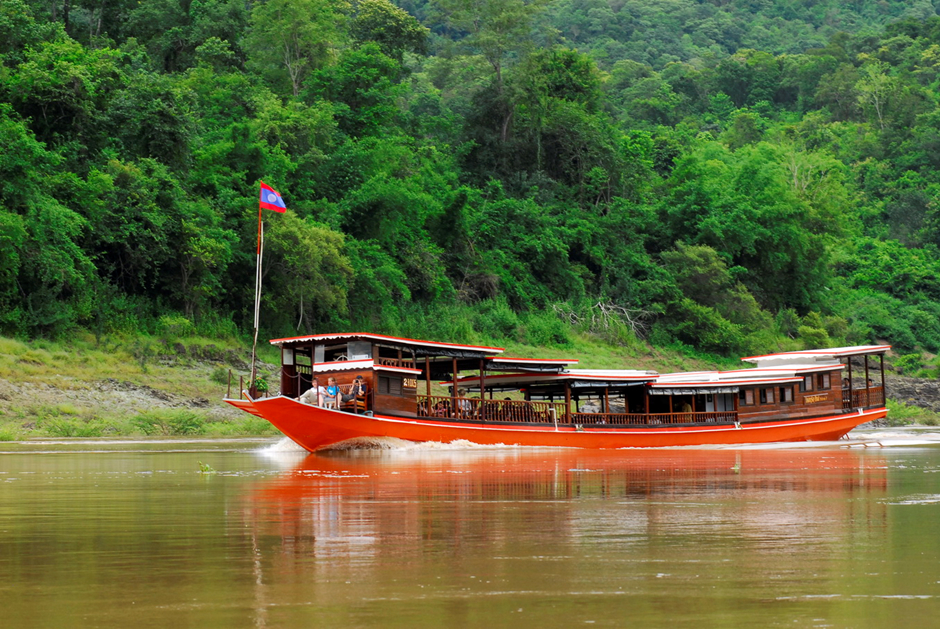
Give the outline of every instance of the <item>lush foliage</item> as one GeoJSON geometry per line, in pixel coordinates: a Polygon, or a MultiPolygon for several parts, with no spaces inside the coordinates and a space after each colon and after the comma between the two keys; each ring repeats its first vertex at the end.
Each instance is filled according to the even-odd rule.
{"type": "Polygon", "coordinates": [[[1,0],[0,97],[0,331],[25,336],[57,335],[73,330],[159,332],[166,321],[182,321],[204,335],[252,327],[258,181],[282,191],[290,211],[266,216],[264,335],[356,328],[459,340],[488,339],[550,345],[567,344],[572,324],[625,345],[638,339],[724,354],[885,339],[906,351],[940,351],[940,20],[927,3],[606,2],[587,0],[361,0],[76,2],[1,0]]]}

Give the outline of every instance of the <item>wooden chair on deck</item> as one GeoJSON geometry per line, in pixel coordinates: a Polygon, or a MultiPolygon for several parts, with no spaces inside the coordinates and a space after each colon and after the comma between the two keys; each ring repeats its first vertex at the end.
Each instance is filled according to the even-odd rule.
{"type": "MultiPolygon", "coordinates": [[[[360,412],[365,413],[367,409],[366,397],[364,394],[348,400],[343,400],[340,406],[340,410],[353,412],[359,414],[360,412]]],[[[353,384],[347,384],[343,385],[340,385],[341,396],[350,394],[353,384]]]]}

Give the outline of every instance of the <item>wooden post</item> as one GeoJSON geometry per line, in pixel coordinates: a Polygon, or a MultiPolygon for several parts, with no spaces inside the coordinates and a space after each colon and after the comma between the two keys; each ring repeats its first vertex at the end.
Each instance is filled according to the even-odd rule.
{"type": "Polygon", "coordinates": [[[485,364],[484,359],[480,359],[479,365],[480,375],[479,382],[480,380],[480,395],[481,403],[485,396],[485,364]]]}
{"type": "Polygon", "coordinates": [[[230,368],[228,371],[228,381],[226,398],[231,398],[230,393],[232,378],[232,372],[230,368]]]}
{"type": "Polygon", "coordinates": [[[884,354],[880,354],[880,364],[881,378],[882,396],[881,403],[883,406],[886,405],[886,386],[885,382],[884,359],[884,354]]]}
{"type": "Polygon", "coordinates": [[[565,383],[565,423],[571,423],[570,409],[571,399],[571,394],[570,381],[566,380],[565,383]]]}
{"type": "Polygon", "coordinates": [[[425,365],[426,386],[426,390],[428,410],[430,411],[431,384],[430,360],[429,356],[426,356],[425,365]]]}
{"type": "Polygon", "coordinates": [[[849,382],[848,385],[850,408],[854,408],[854,402],[853,383],[852,372],[851,357],[847,357],[848,377],[849,382]]]}
{"type": "Polygon", "coordinates": [[[866,402],[865,407],[871,406],[870,399],[870,386],[869,363],[869,355],[865,353],[865,374],[866,402]]]}
{"type": "Polygon", "coordinates": [[[604,414],[610,414],[609,390],[609,386],[605,386],[604,396],[604,414]]]}
{"type": "Polygon", "coordinates": [[[452,378],[451,402],[452,400],[451,409],[451,417],[457,417],[457,376],[458,374],[457,361],[456,357],[452,357],[452,369],[453,373],[452,378]]]}

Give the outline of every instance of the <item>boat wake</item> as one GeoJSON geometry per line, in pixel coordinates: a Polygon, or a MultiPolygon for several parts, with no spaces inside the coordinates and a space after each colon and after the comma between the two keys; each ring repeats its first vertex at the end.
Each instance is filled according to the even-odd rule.
{"type": "Polygon", "coordinates": [[[498,450],[523,448],[527,446],[499,444],[488,445],[475,443],[465,440],[457,440],[448,443],[440,442],[413,442],[391,437],[364,437],[344,441],[319,450],[319,452],[353,451],[358,450],[385,450],[408,451],[427,451],[498,450]]]}
{"type": "MultiPolygon", "coordinates": [[[[660,449],[672,450],[731,449],[735,450],[857,448],[883,448],[940,445],[940,430],[927,428],[892,428],[850,433],[848,439],[833,441],[817,441],[778,443],[672,447],[660,449]]],[[[434,451],[473,451],[519,449],[529,450],[544,449],[539,447],[501,444],[483,445],[464,440],[449,442],[413,442],[391,437],[362,437],[341,442],[319,450],[318,452],[390,451],[411,452],[434,451]]],[[[290,457],[309,454],[305,449],[286,436],[277,442],[262,449],[263,454],[290,457]]],[[[554,450],[559,448],[546,448],[554,450]]]]}

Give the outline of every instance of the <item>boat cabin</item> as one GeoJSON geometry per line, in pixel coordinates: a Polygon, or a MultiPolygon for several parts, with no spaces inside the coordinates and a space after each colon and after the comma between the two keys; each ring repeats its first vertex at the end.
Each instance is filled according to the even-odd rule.
{"type": "Polygon", "coordinates": [[[435,419],[478,424],[555,424],[587,429],[632,426],[739,424],[785,418],[806,419],[884,406],[884,354],[891,346],[861,346],[779,353],[745,358],[754,367],[736,370],[663,374],[639,370],[590,370],[570,368],[577,360],[513,358],[502,356],[502,348],[442,343],[362,333],[316,335],[271,340],[282,349],[280,394],[290,398],[299,398],[317,377],[322,387],[331,376],[346,392],[357,375],[366,383],[366,394],[357,410],[394,417],[435,419]]]}

